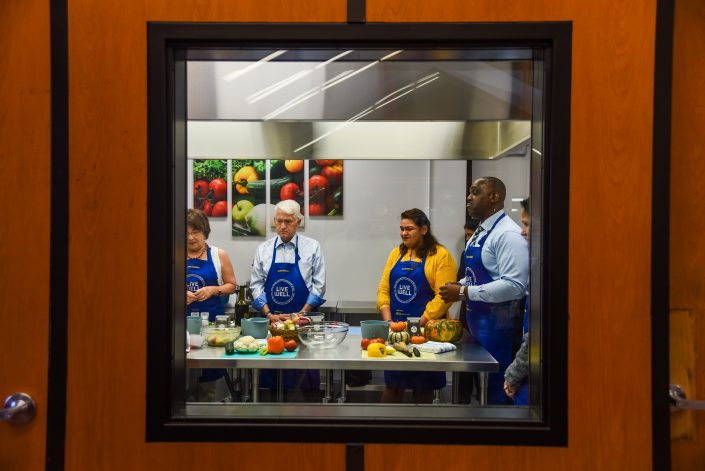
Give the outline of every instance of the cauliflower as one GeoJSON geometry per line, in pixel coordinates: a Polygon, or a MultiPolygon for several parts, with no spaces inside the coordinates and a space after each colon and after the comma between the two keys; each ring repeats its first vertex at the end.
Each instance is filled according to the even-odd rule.
{"type": "Polygon", "coordinates": [[[237,352],[244,353],[256,353],[259,349],[259,345],[257,341],[254,337],[250,336],[243,336],[238,339],[234,344],[234,348],[237,352]]]}

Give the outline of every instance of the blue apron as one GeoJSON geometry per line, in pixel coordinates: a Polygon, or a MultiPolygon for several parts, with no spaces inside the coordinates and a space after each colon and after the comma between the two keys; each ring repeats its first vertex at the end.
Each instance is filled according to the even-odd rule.
{"type": "MultiPolygon", "coordinates": [[[[218,277],[212,257],[210,248],[206,245],[207,260],[195,259],[187,259],[186,264],[187,273],[186,280],[187,290],[193,292],[206,286],[219,286],[218,277]]],[[[204,301],[195,301],[188,306],[189,313],[196,315],[201,312],[209,312],[209,321],[214,322],[216,315],[220,315],[224,314],[224,307],[218,296],[213,296],[204,301]]],[[[202,369],[202,374],[198,380],[203,382],[214,381],[223,376],[225,369],[202,369]]]]}
{"type": "MultiPolygon", "coordinates": [[[[212,257],[210,248],[206,245],[207,260],[195,259],[187,259],[186,268],[187,268],[186,283],[188,291],[194,292],[206,286],[219,286],[218,277],[212,257]]],[[[189,313],[195,313],[196,316],[200,312],[209,312],[209,322],[214,322],[216,315],[220,315],[224,314],[224,307],[218,296],[213,296],[204,301],[195,301],[188,306],[189,313]]]]}
{"type": "MultiPolygon", "coordinates": [[[[497,374],[490,374],[488,379],[487,400],[488,404],[507,404],[513,402],[505,394],[503,388],[505,370],[513,360],[514,321],[518,300],[496,303],[467,300],[466,305],[467,322],[471,335],[499,362],[499,368],[497,374]]],[[[465,255],[466,279],[469,286],[477,286],[489,283],[494,280],[483,265],[481,255],[482,249],[490,234],[497,224],[507,214],[502,214],[495,222],[477,247],[470,245],[466,248],[465,255]]]]}
{"type": "MultiPolygon", "coordinates": [[[[411,261],[403,261],[401,256],[390,272],[389,278],[390,296],[390,307],[392,314],[392,318],[395,322],[406,321],[408,317],[422,317],[427,304],[435,297],[435,293],[428,282],[424,271],[426,256],[421,262],[411,261]]],[[[385,385],[397,389],[432,390],[444,388],[446,384],[445,372],[393,371],[384,371],[385,385]]]]}
{"type": "MultiPolygon", "coordinates": [[[[522,381],[521,387],[514,397],[514,405],[528,405],[528,388],[529,390],[528,377],[522,381]]],[[[529,298],[527,295],[524,309],[523,328],[523,334],[527,334],[528,330],[529,302],[529,298]]]]}
{"type": "MultiPolygon", "coordinates": [[[[298,251],[298,235],[295,246],[295,263],[276,262],[277,242],[281,239],[275,238],[273,251],[272,262],[270,266],[264,288],[268,306],[271,312],[277,314],[297,313],[301,311],[306,303],[310,292],[301,273],[298,265],[300,258],[298,251]]],[[[284,388],[289,389],[316,390],[320,389],[320,376],[318,370],[284,370],[284,388]]],[[[260,383],[262,387],[272,389],[276,387],[276,370],[264,369],[260,377],[260,383]]]]}

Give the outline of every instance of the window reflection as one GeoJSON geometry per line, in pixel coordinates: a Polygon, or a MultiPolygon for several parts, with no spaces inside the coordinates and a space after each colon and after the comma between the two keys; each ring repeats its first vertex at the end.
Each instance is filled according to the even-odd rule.
{"type": "Polygon", "coordinates": [[[206,291],[214,305],[191,310],[200,290],[187,290],[189,344],[186,395],[188,402],[226,402],[240,406],[229,414],[246,415],[258,404],[301,402],[314,406],[325,403],[379,405],[390,403],[430,404],[440,406],[528,405],[528,323],[541,321],[528,313],[529,264],[531,91],[532,62],[519,54],[502,60],[447,60],[454,54],[417,51],[315,51],[263,50],[237,61],[188,63],[189,104],[186,202],[208,219],[209,231],[188,226],[187,280],[198,278],[193,260],[200,260],[210,276],[206,291]],[[188,245],[199,240],[226,253],[227,262],[207,249],[199,254],[188,245]],[[435,243],[424,246],[425,235],[432,234],[435,243]]]}

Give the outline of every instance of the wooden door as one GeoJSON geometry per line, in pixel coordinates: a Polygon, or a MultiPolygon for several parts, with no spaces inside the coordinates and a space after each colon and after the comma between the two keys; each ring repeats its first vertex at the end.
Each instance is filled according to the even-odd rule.
{"type": "MultiPolygon", "coordinates": [[[[633,394],[633,378],[650,383],[649,291],[652,109],[656,0],[633,2],[598,0],[591,2],[488,0],[368,0],[366,20],[388,22],[574,21],[572,82],[569,289],[569,435],[567,448],[377,445],[366,447],[366,470],[399,469],[487,469],[649,469],[651,465],[651,400],[648,389],[633,394]],[[618,190],[629,198],[601,198],[618,190]],[[597,223],[610,229],[595,237],[597,223]]],[[[295,456],[298,469],[343,469],[343,445],[234,443],[145,443],[146,309],[146,154],[146,21],[345,22],[346,6],[344,0],[142,1],[132,0],[68,1],[70,146],[69,341],[67,389],[66,469],[185,469],[237,462],[238,469],[260,466],[263,456],[295,456]]],[[[2,2],[3,40],[3,68],[13,64],[17,71],[3,76],[0,97],[14,114],[0,114],[3,149],[13,150],[0,160],[13,177],[7,180],[8,195],[22,194],[24,207],[33,206],[32,216],[10,204],[3,205],[3,260],[12,261],[20,275],[2,273],[13,288],[10,294],[21,302],[3,302],[3,319],[9,318],[19,305],[37,307],[36,337],[21,351],[37,373],[21,365],[10,367],[7,357],[0,364],[15,377],[40,379],[16,386],[34,388],[41,405],[46,385],[49,235],[45,223],[49,215],[48,170],[48,16],[45,1],[2,2]],[[23,178],[30,179],[32,191],[23,193],[23,178]]],[[[2,457],[9,456],[28,442],[42,444],[44,432],[41,406],[39,419],[16,438],[1,437],[2,457]]],[[[3,334],[1,340],[17,339],[13,346],[22,344],[23,336],[3,334]]],[[[34,322],[26,315],[22,325],[34,322]]]]}
{"type": "Polygon", "coordinates": [[[0,258],[4,262],[0,274],[0,283],[5,294],[0,305],[0,349],[0,400],[16,392],[24,392],[33,397],[37,405],[37,416],[29,423],[21,425],[0,424],[0,469],[17,470],[42,469],[45,455],[49,329],[50,158],[50,69],[49,2],[38,0],[25,1],[13,0],[0,4],[0,113],[0,173],[2,180],[3,202],[0,206],[0,258]]]}
{"type": "MultiPolygon", "coordinates": [[[[705,225],[701,216],[705,213],[705,188],[702,183],[705,173],[705,143],[701,137],[705,126],[705,68],[701,62],[705,51],[705,4],[697,0],[677,0],[675,4],[672,113],[671,234],[670,298],[671,310],[671,381],[681,383],[689,399],[705,399],[705,375],[702,370],[705,363],[705,280],[702,269],[705,264],[705,225]]],[[[705,411],[680,411],[672,414],[672,467],[674,471],[697,469],[705,469],[705,411]]]]}

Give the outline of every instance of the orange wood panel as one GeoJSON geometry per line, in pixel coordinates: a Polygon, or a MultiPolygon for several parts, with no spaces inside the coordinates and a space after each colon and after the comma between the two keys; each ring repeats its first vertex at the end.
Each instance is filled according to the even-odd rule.
{"type": "MultiPolygon", "coordinates": [[[[705,4],[697,0],[677,0],[675,4],[672,115],[671,233],[670,299],[671,307],[691,309],[695,316],[696,366],[694,379],[699,397],[693,397],[691,391],[685,391],[694,399],[704,399],[705,385],[705,374],[703,370],[705,358],[705,278],[702,273],[705,262],[705,223],[701,217],[705,212],[705,160],[705,143],[702,138],[705,121],[705,68],[702,64],[702,58],[705,54],[705,4]]],[[[705,413],[697,412],[696,417],[697,441],[672,443],[672,462],[674,471],[705,468],[705,413]]]]}
{"type": "Polygon", "coordinates": [[[3,353],[0,357],[0,398],[3,403],[6,396],[21,391],[30,394],[38,405],[38,414],[32,422],[18,426],[0,423],[0,469],[24,470],[43,469],[45,450],[47,391],[49,302],[50,140],[50,72],[49,3],[41,0],[14,0],[0,3],[0,124],[0,171],[4,201],[0,208],[0,257],[3,261],[0,280],[5,296],[0,305],[0,317],[3,321],[0,338],[3,353]]]}
{"type": "Polygon", "coordinates": [[[371,22],[406,22],[573,21],[569,275],[569,435],[567,448],[370,446],[366,449],[367,470],[427,470],[432,455],[434,467],[445,470],[476,469],[572,469],[629,470],[651,469],[650,316],[651,141],[652,137],[655,1],[619,2],[604,0],[589,2],[486,0],[469,2],[461,0],[368,0],[367,20],[371,22]]]}
{"type": "Polygon", "coordinates": [[[146,21],[335,22],[345,21],[345,2],[325,0],[158,1],[112,0],[101,2],[78,0],[69,2],[71,195],[70,200],[70,230],[71,234],[69,356],[66,469],[151,469],[188,470],[230,467],[243,469],[260,467],[264,457],[275,455],[297,470],[340,469],[345,465],[343,445],[291,445],[212,443],[145,443],[146,309],[146,172],[147,126],[146,103],[146,21]]]}

